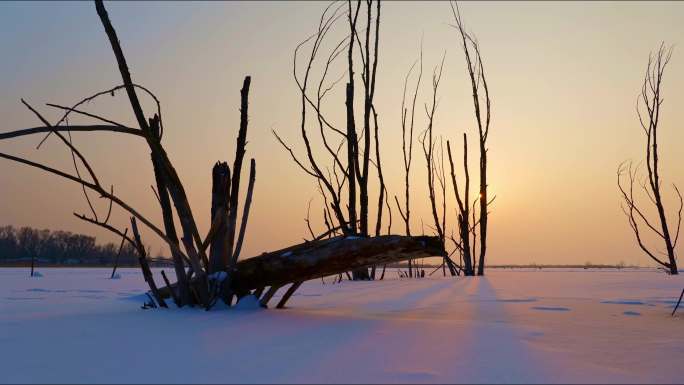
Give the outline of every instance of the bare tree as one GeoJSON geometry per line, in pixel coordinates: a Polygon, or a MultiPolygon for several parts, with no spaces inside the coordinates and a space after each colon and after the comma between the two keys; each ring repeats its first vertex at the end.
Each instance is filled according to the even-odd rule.
{"type": "Polygon", "coordinates": [[[431,205],[434,227],[438,237],[443,240],[445,239],[444,221],[440,220],[439,210],[437,205],[436,188],[436,178],[439,176],[435,151],[435,147],[436,143],[434,139],[433,126],[434,128],[434,118],[437,107],[437,97],[439,84],[441,79],[443,66],[445,57],[443,56],[440,66],[435,68],[433,72],[432,83],[432,97],[430,107],[425,103],[425,110],[428,122],[427,127],[421,135],[420,140],[424,156],[426,161],[428,193],[431,205]]]}
{"type": "Polygon", "coordinates": [[[479,166],[479,195],[477,199],[479,203],[479,217],[477,221],[473,220],[474,224],[479,224],[480,246],[479,262],[477,266],[477,275],[484,275],[485,261],[487,246],[488,214],[488,207],[494,199],[488,200],[487,179],[487,141],[491,118],[491,104],[486,76],[478,42],[472,35],[467,32],[461,16],[458,4],[454,1],[449,1],[455,21],[455,27],[460,34],[461,46],[465,56],[467,71],[470,77],[474,110],[479,136],[479,151],[480,155],[479,166]]]}
{"type": "MultiPolygon", "coordinates": [[[[400,205],[398,197],[395,194],[395,201],[400,215],[404,223],[406,236],[411,236],[410,221],[410,173],[412,162],[414,136],[415,108],[418,92],[422,77],[423,58],[422,41],[421,42],[419,60],[413,63],[408,72],[404,80],[401,113],[402,141],[402,148],[404,171],[404,208],[400,205]],[[419,70],[412,98],[411,105],[410,121],[407,121],[408,117],[408,108],[406,105],[406,93],[409,79],[416,63],[419,63],[419,70]]],[[[412,261],[409,259],[409,277],[413,277],[412,261]]]]}
{"type": "MultiPolygon", "coordinates": [[[[431,205],[431,209],[434,227],[433,228],[440,240],[444,243],[446,242],[446,182],[444,164],[444,155],[443,140],[440,136],[439,148],[436,147],[437,143],[434,136],[434,120],[438,103],[437,97],[446,53],[442,57],[440,65],[434,68],[432,78],[432,96],[430,105],[426,104],[424,105],[427,118],[427,127],[421,134],[419,140],[422,146],[423,153],[426,161],[428,194],[431,205]],[[438,204],[438,194],[441,194],[441,216],[438,204]]],[[[443,255],[444,262],[449,268],[452,275],[456,275],[455,267],[448,255],[443,255]]]]}
{"type": "MultiPolygon", "coordinates": [[[[377,115],[374,104],[378,58],[380,19],[381,4],[379,0],[375,0],[375,17],[373,23],[373,0],[366,0],[366,17],[365,38],[362,43],[358,33],[357,20],[362,1],[358,0],[354,18],[351,17],[352,11],[351,1],[348,2],[349,8],[350,41],[348,58],[349,80],[346,100],[347,114],[348,144],[354,137],[353,155],[352,153],[355,173],[358,181],[359,191],[359,235],[366,237],[370,236],[368,224],[369,218],[369,204],[368,187],[371,156],[371,113],[373,114],[375,125],[375,135],[377,138],[377,115]],[[353,103],[354,95],[354,71],[352,51],[354,39],[358,40],[362,67],[361,76],[363,84],[364,99],[363,110],[363,128],[361,134],[363,141],[363,152],[361,152],[358,145],[353,103]]],[[[371,278],[367,269],[359,269],[352,272],[354,279],[366,280],[371,278]]],[[[379,140],[375,140],[376,156],[379,155],[379,140]]],[[[381,175],[381,165],[377,163],[378,174],[381,175]]],[[[379,187],[380,194],[384,193],[383,185],[379,187]]],[[[380,203],[383,198],[379,197],[380,203]]],[[[381,211],[383,206],[379,205],[381,211]]],[[[383,180],[378,181],[383,184],[383,180]]]]}
{"type": "MultiPolygon", "coordinates": [[[[302,162],[295,154],[294,150],[274,131],[275,136],[290,154],[297,165],[316,180],[325,203],[324,215],[326,226],[342,234],[369,237],[369,199],[368,192],[371,162],[375,164],[378,174],[379,192],[375,234],[379,234],[382,223],[382,214],[385,189],[380,159],[378,115],[374,105],[378,56],[381,2],[366,1],[365,14],[360,0],[346,2],[346,13],[337,2],[330,3],[322,14],[316,31],[294,49],[294,76],[300,92],[301,106],[300,133],[305,146],[306,161],[302,162]],[[347,69],[347,80],[345,92],[346,128],[342,130],[335,127],[326,117],[322,110],[321,102],[329,91],[340,81],[325,82],[331,65],[346,49],[347,69]],[[310,96],[310,85],[313,81],[313,67],[327,36],[338,20],[346,17],[348,28],[347,37],[335,45],[325,63],[321,77],[318,82],[316,97],[310,96]],[[314,156],[313,146],[307,129],[309,108],[314,110],[321,141],[332,161],[332,171],[314,156]],[[356,57],[361,59],[361,78],[363,86],[363,116],[361,132],[357,132],[356,112],[354,106],[356,57]],[[303,73],[298,72],[299,52],[306,47],[310,47],[303,73]],[[363,40],[359,34],[359,26],[363,14],[366,20],[363,40]],[[328,213],[328,201],[337,225],[328,222],[333,219],[328,213]],[[331,134],[340,140],[335,151],[331,134]],[[340,155],[340,149],[346,146],[346,157],[340,155]],[[375,145],[375,163],[371,151],[375,145]],[[346,192],[347,204],[341,203],[346,192]],[[371,141],[375,136],[375,144],[371,141]]],[[[359,269],[352,272],[354,279],[367,279],[371,277],[366,269],[359,269]]]]}
{"type": "Polygon", "coordinates": [[[618,168],[617,181],[623,201],[621,206],[635,235],[639,247],[653,260],[668,270],[670,274],[678,274],[675,251],[680,231],[682,209],[684,205],[681,194],[676,185],[672,185],[679,201],[676,229],[673,233],[668,225],[661,190],[662,181],[659,172],[658,135],[661,107],[663,99],[661,88],[665,69],[671,57],[672,49],[661,44],[657,52],[649,54],[649,59],[641,91],[637,99],[636,109],[640,124],[646,137],[646,158],[647,180],[640,184],[657,211],[659,224],[655,225],[650,222],[644,210],[637,204],[634,193],[634,184],[637,179],[638,167],[633,167],[631,162],[621,164],[618,168]],[[640,229],[640,223],[644,224],[650,231],[661,239],[665,247],[665,253],[654,252],[645,245],[640,229]],[[629,180],[628,188],[622,185],[622,176],[626,173],[629,180]],[[663,254],[668,260],[664,260],[656,254],[663,254]]]}
{"type": "Polygon", "coordinates": [[[449,159],[452,184],[454,191],[458,207],[457,221],[459,234],[459,240],[452,239],[461,257],[461,265],[465,276],[474,276],[474,261],[471,256],[470,239],[471,228],[469,214],[470,216],[469,197],[470,179],[468,167],[467,156],[468,152],[467,147],[467,135],[463,133],[464,153],[463,163],[465,184],[463,192],[463,199],[460,193],[455,172],[450,143],[451,142],[447,141],[447,150],[449,159]]]}

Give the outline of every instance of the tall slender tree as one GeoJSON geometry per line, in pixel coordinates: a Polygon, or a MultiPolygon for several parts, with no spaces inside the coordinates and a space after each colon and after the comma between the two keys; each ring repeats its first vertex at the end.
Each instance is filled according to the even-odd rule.
{"type": "Polygon", "coordinates": [[[650,54],[642,87],[636,103],[636,109],[640,124],[646,137],[646,159],[647,179],[641,186],[657,211],[658,223],[652,224],[645,211],[637,204],[634,192],[634,184],[637,179],[638,167],[634,167],[631,162],[624,162],[618,167],[617,180],[622,199],[622,208],[634,233],[639,246],[650,258],[673,274],[678,274],[675,249],[677,245],[680,230],[682,209],[684,205],[681,193],[675,184],[672,185],[679,201],[676,230],[673,232],[667,221],[666,211],[662,196],[659,158],[658,137],[661,109],[664,100],[662,94],[662,85],[665,69],[670,60],[672,53],[672,48],[668,48],[662,43],[657,52],[650,54]],[[658,254],[647,247],[640,229],[640,223],[644,225],[663,242],[666,254],[667,260],[663,260],[658,254]],[[622,178],[626,173],[630,183],[627,187],[623,186],[622,178]]]}
{"type": "MultiPolygon", "coordinates": [[[[418,93],[422,78],[423,66],[423,57],[422,40],[421,42],[419,59],[411,65],[404,79],[401,112],[402,144],[403,165],[404,173],[404,207],[399,203],[399,199],[395,194],[395,202],[400,215],[404,223],[405,233],[407,236],[411,236],[410,215],[410,174],[412,162],[414,137],[415,109],[418,93]],[[409,108],[406,103],[407,89],[410,77],[416,65],[418,63],[418,73],[410,107],[410,120],[409,117],[409,108]]],[[[413,276],[412,260],[408,260],[409,277],[413,276]]]]}
{"type": "Polygon", "coordinates": [[[494,199],[488,199],[487,165],[488,167],[487,156],[488,151],[487,142],[491,119],[491,103],[488,85],[480,49],[478,41],[466,30],[458,5],[455,1],[449,1],[455,22],[455,27],[459,34],[461,47],[466,60],[466,68],[470,79],[474,111],[475,119],[477,124],[479,144],[479,194],[476,199],[479,206],[479,219],[473,221],[473,226],[479,229],[480,238],[479,261],[477,265],[477,275],[484,275],[488,230],[488,208],[494,199]]]}

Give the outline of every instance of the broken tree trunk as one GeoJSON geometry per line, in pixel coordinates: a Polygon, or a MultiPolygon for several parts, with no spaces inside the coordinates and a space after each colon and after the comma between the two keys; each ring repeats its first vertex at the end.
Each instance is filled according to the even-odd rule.
{"type": "Polygon", "coordinates": [[[214,166],[212,172],[212,192],[211,215],[212,221],[218,219],[220,224],[215,230],[216,231],[211,240],[211,246],[209,255],[210,267],[210,273],[218,272],[225,269],[230,253],[228,245],[227,233],[228,213],[227,209],[229,200],[230,184],[231,173],[228,165],[224,162],[217,162],[214,166]]]}
{"type": "Polygon", "coordinates": [[[241,96],[240,121],[240,126],[236,146],[236,153],[233,166],[233,173],[231,182],[228,206],[227,231],[227,242],[228,254],[223,264],[233,267],[238,257],[233,253],[234,247],[237,219],[237,215],[239,199],[239,191],[242,166],[245,151],[248,122],[248,103],[251,80],[251,76],[246,76],[243,82],[243,86],[240,92],[241,96]]]}

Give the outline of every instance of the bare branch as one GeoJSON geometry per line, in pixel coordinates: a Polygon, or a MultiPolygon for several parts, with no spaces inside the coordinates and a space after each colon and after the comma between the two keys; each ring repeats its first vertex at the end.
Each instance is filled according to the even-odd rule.
{"type": "Polygon", "coordinates": [[[242,216],[241,220],[241,224],[236,244],[235,250],[233,254],[233,260],[237,262],[240,254],[248,221],[254,188],[256,175],[256,163],[254,159],[251,159],[250,166],[250,170],[248,187],[245,201],[245,205],[242,216]]]}
{"type": "Polygon", "coordinates": [[[55,108],[77,113],[82,115],[96,119],[113,125],[119,127],[125,127],[125,125],[119,123],[103,117],[90,113],[72,108],[62,106],[55,104],[50,103],[46,103],[46,105],[55,108]]]}
{"type": "Polygon", "coordinates": [[[144,135],[140,130],[127,127],[123,127],[107,125],[77,125],[51,126],[47,125],[47,126],[36,127],[0,133],[0,140],[10,139],[15,138],[42,133],[63,132],[91,132],[100,131],[122,133],[144,137],[144,135]]]}

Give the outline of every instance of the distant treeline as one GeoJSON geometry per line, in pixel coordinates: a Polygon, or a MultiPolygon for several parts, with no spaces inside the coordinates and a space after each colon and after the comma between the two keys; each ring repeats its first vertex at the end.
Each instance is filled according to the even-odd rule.
{"type": "Polygon", "coordinates": [[[621,269],[628,268],[633,269],[641,267],[634,265],[627,265],[623,262],[616,264],[595,264],[591,263],[579,264],[533,264],[517,265],[491,265],[490,268],[511,269],[538,269],[547,268],[554,269],[552,268],[575,269],[621,269]]]}
{"type": "MultiPolygon", "coordinates": [[[[634,265],[627,265],[623,262],[619,262],[618,264],[595,264],[588,262],[584,264],[535,264],[537,263],[526,264],[489,265],[488,267],[498,269],[552,269],[556,268],[563,269],[622,269],[627,268],[632,269],[641,268],[640,266],[634,265]]],[[[386,267],[395,268],[400,268],[404,269],[408,268],[407,263],[404,262],[400,263],[390,264],[386,267]]],[[[426,269],[431,268],[436,268],[441,266],[440,264],[428,263],[415,265],[426,269]]]]}
{"type": "MultiPolygon", "coordinates": [[[[0,227],[0,264],[7,265],[20,264],[22,265],[34,258],[38,264],[61,265],[109,265],[113,264],[119,249],[119,244],[110,243],[98,245],[95,237],[63,231],[40,230],[29,227],[14,228],[13,226],[0,227]]],[[[130,244],[125,243],[121,252],[118,264],[122,266],[133,266],[138,264],[138,255],[136,251],[130,244]]]]}

